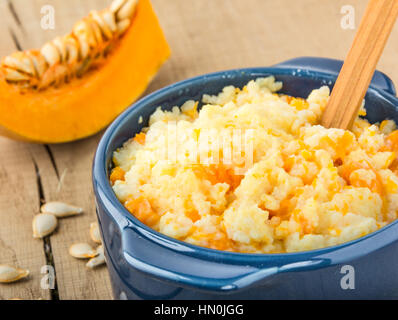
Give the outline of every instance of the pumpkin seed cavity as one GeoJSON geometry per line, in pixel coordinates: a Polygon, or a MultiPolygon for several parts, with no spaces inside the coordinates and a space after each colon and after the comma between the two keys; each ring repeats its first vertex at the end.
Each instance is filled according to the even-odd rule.
{"type": "Polygon", "coordinates": [[[3,58],[0,64],[0,73],[8,83],[15,85],[20,89],[44,90],[52,86],[56,87],[68,82],[73,77],[80,77],[104,57],[108,54],[110,49],[127,30],[131,24],[132,19],[137,7],[138,0],[114,0],[110,7],[100,11],[92,11],[89,16],[76,23],[71,33],[65,36],[57,37],[51,41],[44,44],[40,50],[19,51],[3,58]]]}

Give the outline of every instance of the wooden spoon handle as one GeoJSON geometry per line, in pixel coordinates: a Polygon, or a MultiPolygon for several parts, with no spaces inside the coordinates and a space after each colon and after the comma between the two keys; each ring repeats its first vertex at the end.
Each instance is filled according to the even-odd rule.
{"type": "Polygon", "coordinates": [[[346,129],[350,129],[358,114],[361,105],[374,73],[378,61],[381,55],[398,15],[398,0],[370,0],[356,36],[336,82],[322,119],[322,125],[328,128],[332,127],[346,129]]]}

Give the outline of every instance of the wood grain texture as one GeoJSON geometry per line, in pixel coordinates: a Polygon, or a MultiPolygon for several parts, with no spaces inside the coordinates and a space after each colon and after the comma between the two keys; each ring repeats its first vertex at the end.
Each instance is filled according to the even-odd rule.
{"type": "Polygon", "coordinates": [[[5,285],[0,285],[0,299],[10,299],[14,298],[29,299],[49,299],[50,295],[50,291],[41,289],[40,284],[41,279],[44,275],[41,274],[41,267],[47,264],[44,251],[44,244],[42,240],[33,240],[31,223],[33,217],[39,210],[39,194],[37,184],[37,178],[34,161],[28,145],[21,143],[16,143],[1,137],[0,142],[0,181],[0,263],[29,269],[31,273],[28,279],[15,284],[5,285]]]}
{"type": "Polygon", "coordinates": [[[67,254],[70,245],[77,242],[88,242],[94,246],[89,237],[89,227],[91,222],[96,221],[94,199],[92,194],[91,175],[91,165],[94,151],[101,136],[97,136],[70,144],[56,145],[50,147],[59,173],[59,179],[49,172],[49,164],[41,166],[45,173],[42,175],[46,199],[66,201],[81,207],[85,210],[83,215],[78,217],[65,219],[60,222],[60,229],[51,239],[51,243],[57,275],[59,295],[60,299],[101,299],[111,299],[111,290],[107,271],[105,267],[93,270],[87,269],[84,261],[78,260],[67,254]]]}
{"type": "MultiPolygon", "coordinates": [[[[310,55],[343,59],[354,37],[355,30],[344,30],[340,27],[341,7],[348,2],[344,0],[192,0],[152,0],[153,4],[172,50],[172,57],[161,70],[148,89],[147,93],[179,80],[204,73],[230,68],[271,65],[293,57],[310,55]]],[[[91,184],[91,165],[96,146],[102,132],[93,137],[73,143],[49,146],[31,145],[0,139],[0,182],[3,186],[0,198],[0,262],[15,263],[36,272],[30,280],[9,286],[0,286],[0,298],[6,299],[14,297],[33,299],[38,297],[50,298],[49,293],[41,290],[39,284],[39,268],[46,260],[42,243],[31,239],[31,218],[38,208],[39,191],[37,187],[35,163],[39,171],[45,200],[64,200],[83,207],[86,212],[80,217],[70,218],[60,221],[60,228],[50,239],[57,277],[59,299],[111,299],[110,285],[106,269],[87,271],[84,262],[73,259],[67,253],[68,246],[76,241],[89,241],[88,224],[95,219],[94,202],[91,184]]],[[[17,23],[7,8],[7,0],[0,0],[0,20],[0,55],[10,53],[16,49],[9,28],[14,33],[23,48],[38,47],[45,41],[69,31],[75,20],[87,14],[90,10],[107,6],[111,0],[11,0],[21,24],[17,23]],[[52,4],[56,10],[55,30],[41,30],[40,25],[40,9],[43,4],[52,4]]],[[[378,67],[398,83],[398,65],[396,61],[398,49],[398,40],[389,41],[378,67]]],[[[355,7],[358,24],[366,5],[366,0],[350,0],[350,4],[355,7]]],[[[391,39],[398,39],[398,31],[395,26],[391,39]]]]}
{"type": "Polygon", "coordinates": [[[398,14],[398,0],[370,0],[354,40],[332,92],[330,99],[327,105],[322,118],[322,125],[328,128],[332,127],[344,129],[350,129],[358,115],[358,113],[374,73],[376,66],[381,55],[397,18],[398,14]]]}

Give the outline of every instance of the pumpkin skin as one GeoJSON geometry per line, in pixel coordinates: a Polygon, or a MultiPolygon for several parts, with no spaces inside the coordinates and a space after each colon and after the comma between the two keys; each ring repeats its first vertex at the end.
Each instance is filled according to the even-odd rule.
{"type": "Polygon", "coordinates": [[[109,54],[98,67],[87,72],[80,78],[74,78],[69,82],[58,87],[50,87],[42,91],[32,91],[22,92],[17,88],[9,84],[0,75],[0,134],[9,138],[38,143],[59,143],[72,141],[90,136],[105,128],[110,122],[143,93],[162,64],[166,61],[170,54],[170,50],[149,0],[140,0],[132,24],[109,54]]]}

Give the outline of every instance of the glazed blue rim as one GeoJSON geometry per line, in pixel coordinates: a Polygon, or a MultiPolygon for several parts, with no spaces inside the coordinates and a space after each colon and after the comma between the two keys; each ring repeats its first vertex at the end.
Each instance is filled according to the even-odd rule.
{"type": "MultiPolygon", "coordinates": [[[[294,68],[262,67],[258,68],[235,69],[207,74],[181,81],[161,89],[143,98],[124,111],[108,128],[100,141],[95,157],[93,171],[94,188],[97,201],[110,213],[114,211],[118,212],[119,217],[112,216],[115,220],[119,220],[118,226],[122,228],[132,228],[147,240],[154,242],[158,245],[181,254],[188,254],[194,257],[220,261],[235,264],[243,264],[253,262],[263,263],[273,261],[278,265],[278,272],[305,270],[330,266],[359,258],[388,245],[398,240],[398,224],[397,220],[369,234],[342,244],[314,250],[288,253],[276,253],[270,254],[233,252],[211,249],[187,243],[164,235],[152,229],[141,222],[127,211],[115,195],[108,180],[106,155],[109,151],[109,144],[117,132],[118,127],[127,120],[126,115],[138,108],[143,107],[156,97],[164,94],[171,90],[180,90],[187,86],[206,79],[225,77],[228,74],[236,76],[240,74],[250,74],[253,78],[262,77],[266,74],[273,75],[290,75],[298,70],[294,68]],[[119,218],[123,218],[126,220],[121,222],[119,218]]],[[[304,70],[300,77],[335,83],[336,76],[318,71],[304,70]]],[[[394,96],[371,85],[368,91],[373,91],[390,101],[394,101],[397,107],[397,100],[394,96]]],[[[177,280],[171,276],[167,280],[177,280]]],[[[196,283],[193,281],[188,284],[196,283]]]]}

